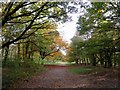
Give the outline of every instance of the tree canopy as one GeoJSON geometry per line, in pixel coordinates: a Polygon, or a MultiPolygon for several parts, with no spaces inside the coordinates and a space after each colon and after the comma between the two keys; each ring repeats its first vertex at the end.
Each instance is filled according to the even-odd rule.
{"type": "Polygon", "coordinates": [[[3,8],[2,11],[2,18],[1,16],[2,23],[1,28],[2,26],[2,37],[3,42],[1,47],[3,48],[7,46],[8,45],[13,44],[15,42],[19,41],[20,39],[24,39],[28,37],[32,34],[38,30],[44,29],[45,28],[50,26],[47,26],[47,24],[50,20],[51,21],[53,22],[62,20],[62,22],[65,22],[67,19],[67,10],[66,12],[67,4],[69,3],[55,2],[46,2],[42,1],[44,2],[11,2],[7,3],[3,2],[1,3],[3,8]],[[9,34],[8,36],[8,33],[11,33],[11,35],[9,34]]]}
{"type": "Polygon", "coordinates": [[[120,3],[118,2],[92,2],[90,7],[85,10],[87,11],[84,15],[80,16],[80,17],[77,24],[78,24],[77,29],[79,33],[79,36],[76,37],[78,39],[74,39],[75,37],[72,40],[73,41],[71,45],[72,50],[73,52],[68,52],[70,53],[70,57],[73,57],[77,54],[76,57],[78,58],[74,59],[80,62],[82,60],[86,61],[84,63],[92,63],[92,65],[100,64],[105,67],[112,67],[112,65],[116,66],[116,64],[119,64],[119,60],[118,60],[120,52],[119,49],[120,51],[119,43],[120,45],[120,31],[119,33],[120,26],[119,28],[120,24],[119,19],[120,15],[119,10],[120,12],[120,6],[119,8],[120,3]],[[74,54],[71,56],[71,53],[74,54]],[[88,61],[89,59],[89,62],[88,61]]]}

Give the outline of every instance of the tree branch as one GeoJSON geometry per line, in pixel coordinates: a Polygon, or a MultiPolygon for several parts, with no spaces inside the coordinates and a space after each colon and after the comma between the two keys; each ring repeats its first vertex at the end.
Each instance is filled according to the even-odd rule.
{"type": "MultiPolygon", "coordinates": [[[[11,19],[14,19],[13,17],[10,16],[15,13],[15,12],[18,11],[19,9],[25,6],[36,3],[36,2],[30,2],[30,3],[26,4],[27,2],[20,2],[20,4],[15,7],[15,9],[12,10],[12,11],[10,12],[10,9],[12,8],[13,5],[13,2],[11,2],[7,5],[5,10],[8,9],[5,15],[4,15],[4,17],[2,18],[2,26],[4,26],[5,23],[7,23],[7,21],[11,20],[11,19]],[[7,7],[7,6],[9,6],[7,7]],[[10,13],[9,12],[10,12],[10,13]]],[[[1,27],[0,27],[1,28],[1,27]]]]}
{"type": "Polygon", "coordinates": [[[48,3],[50,2],[47,2],[43,4],[38,12],[36,12],[36,14],[34,18],[32,19],[30,23],[22,33],[15,39],[11,41],[9,41],[3,44],[1,48],[3,48],[19,40],[20,40],[20,39],[32,26],[32,25],[37,17],[39,16],[40,12],[42,12],[43,9],[47,4],[48,3]]]}

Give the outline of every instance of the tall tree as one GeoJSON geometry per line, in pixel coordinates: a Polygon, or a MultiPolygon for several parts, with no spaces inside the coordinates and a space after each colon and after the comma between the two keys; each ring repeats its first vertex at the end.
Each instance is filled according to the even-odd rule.
{"type": "MultiPolygon", "coordinates": [[[[119,31],[120,27],[119,28],[120,22],[116,19],[119,19],[119,2],[112,2],[114,3],[108,2],[95,2],[91,3],[91,5],[92,6],[86,9],[87,13],[85,13],[82,17],[81,15],[78,21],[78,26],[77,28],[80,33],[80,35],[84,40],[85,44],[84,47],[84,51],[87,53],[83,55],[86,57],[90,57],[88,58],[90,59],[92,64],[95,65],[99,62],[106,67],[111,67],[113,64],[113,60],[114,54],[120,54],[119,52],[119,48],[118,43],[120,43],[119,31]]],[[[79,44],[76,45],[80,46],[79,44]]]]}
{"type": "Polygon", "coordinates": [[[1,35],[4,36],[1,38],[5,38],[4,34],[8,33],[8,32],[12,32],[10,33],[13,34],[13,32],[15,37],[13,37],[13,35],[10,36],[14,38],[12,38],[9,40],[4,42],[1,47],[3,48],[7,46],[8,45],[13,44],[15,42],[20,41],[18,40],[26,38],[28,37],[33,33],[38,30],[42,28],[41,25],[45,23],[46,23],[47,18],[48,19],[54,19],[56,21],[63,20],[64,22],[67,17],[66,9],[67,5],[67,3],[57,2],[10,2],[8,3],[2,2],[3,7],[2,16],[2,32],[5,33],[1,35]],[[31,31],[31,33],[26,37],[23,36],[28,32],[31,31]],[[12,30],[10,31],[9,28],[12,28],[12,30]]]}

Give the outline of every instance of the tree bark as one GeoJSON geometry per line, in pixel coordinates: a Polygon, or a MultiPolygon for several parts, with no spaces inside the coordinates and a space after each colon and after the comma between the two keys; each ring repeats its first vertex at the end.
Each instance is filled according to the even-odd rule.
{"type": "Polygon", "coordinates": [[[75,60],[76,64],[79,64],[78,59],[75,60]]]}
{"type": "Polygon", "coordinates": [[[92,62],[92,66],[96,66],[96,59],[94,55],[95,54],[91,55],[92,62]]]}
{"type": "Polygon", "coordinates": [[[6,63],[8,59],[9,48],[9,44],[5,49],[5,54],[3,64],[3,66],[6,66],[6,63]]]}

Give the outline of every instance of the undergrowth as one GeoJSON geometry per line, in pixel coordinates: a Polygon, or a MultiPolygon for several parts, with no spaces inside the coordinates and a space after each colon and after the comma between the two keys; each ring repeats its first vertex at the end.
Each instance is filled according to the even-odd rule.
{"type": "Polygon", "coordinates": [[[16,61],[11,61],[7,62],[6,66],[2,68],[2,88],[5,88],[10,86],[10,84],[14,83],[14,81],[27,78],[31,77],[31,76],[41,72],[45,70],[45,68],[40,64],[33,62],[35,61],[31,61],[29,60],[28,62],[24,62],[22,63],[15,60],[16,61]]]}

